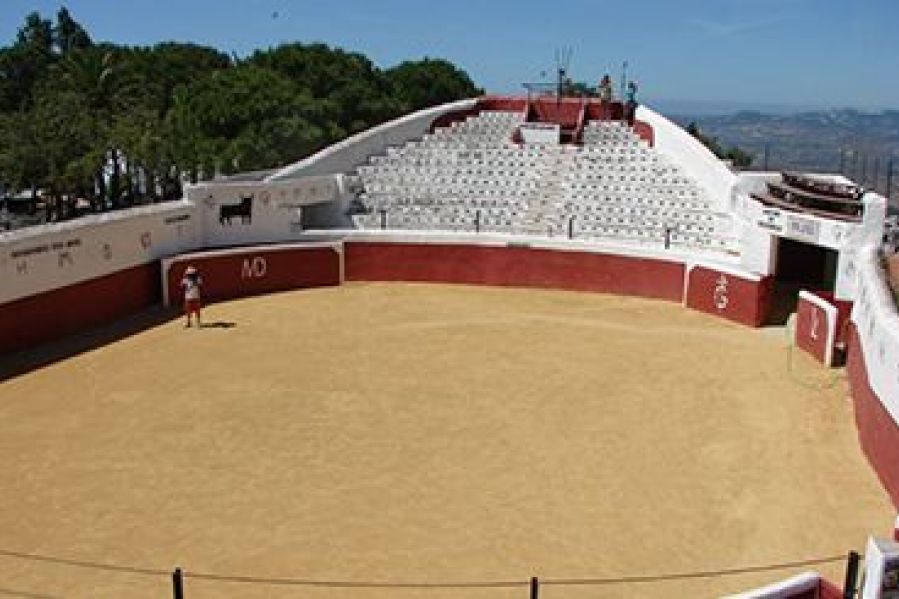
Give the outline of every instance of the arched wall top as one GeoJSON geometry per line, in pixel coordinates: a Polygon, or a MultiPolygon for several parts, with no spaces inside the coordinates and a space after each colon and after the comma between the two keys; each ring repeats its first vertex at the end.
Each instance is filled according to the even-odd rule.
{"type": "Polygon", "coordinates": [[[709,197],[715,204],[715,211],[728,212],[732,190],[737,181],[736,175],[719,159],[701,143],[679,126],[650,108],[640,105],[637,110],[636,118],[650,125],[654,132],[654,148],[674,163],[682,167],[708,193],[709,197]]]}
{"type": "Polygon", "coordinates": [[[476,108],[479,99],[471,98],[418,111],[361,132],[326,148],[304,159],[280,169],[267,177],[265,181],[275,181],[312,175],[320,175],[346,173],[365,163],[370,156],[384,153],[387,147],[401,145],[410,140],[420,137],[429,131],[432,123],[444,114],[476,108]]]}

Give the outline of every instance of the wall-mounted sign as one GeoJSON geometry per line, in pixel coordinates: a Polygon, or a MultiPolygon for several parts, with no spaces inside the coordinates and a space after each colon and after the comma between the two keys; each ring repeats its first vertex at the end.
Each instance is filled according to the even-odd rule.
{"type": "Polygon", "coordinates": [[[246,196],[241,196],[238,204],[224,204],[220,206],[219,213],[219,221],[221,225],[231,225],[234,218],[239,218],[240,224],[252,224],[252,213],[254,194],[246,196]]]}
{"type": "Polygon", "coordinates": [[[757,225],[761,228],[777,233],[783,233],[784,229],[784,221],[782,213],[778,210],[770,209],[763,209],[760,217],[757,221],[757,225]]]}
{"type": "Polygon", "coordinates": [[[519,130],[521,134],[522,142],[529,144],[556,144],[560,143],[561,135],[561,130],[559,124],[543,123],[527,123],[521,125],[519,130]]]}
{"type": "Polygon", "coordinates": [[[819,242],[820,232],[820,223],[814,220],[797,216],[789,215],[787,219],[786,235],[797,240],[815,243],[819,242]]]}

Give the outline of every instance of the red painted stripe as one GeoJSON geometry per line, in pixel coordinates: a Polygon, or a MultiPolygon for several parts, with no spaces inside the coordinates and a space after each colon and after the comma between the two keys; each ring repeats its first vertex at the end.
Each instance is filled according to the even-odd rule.
{"type": "Polygon", "coordinates": [[[204,302],[217,301],[296,289],[340,285],[340,254],[336,249],[328,247],[286,249],[249,249],[244,252],[217,255],[193,256],[187,255],[178,258],[169,264],[166,278],[171,305],[179,305],[183,302],[180,284],[184,271],[189,264],[197,267],[203,280],[202,294],[204,302]]]}
{"type": "Polygon", "coordinates": [[[413,281],[544,288],[598,292],[681,301],[684,267],[681,263],[614,255],[527,248],[415,243],[363,242],[348,242],[345,246],[346,280],[367,281],[413,281]]]}
{"type": "Polygon", "coordinates": [[[827,315],[821,307],[801,297],[797,301],[796,320],[796,329],[795,336],[797,347],[810,354],[817,360],[823,364],[830,366],[826,361],[828,351],[827,342],[829,336],[827,315]]]}
{"type": "Polygon", "coordinates": [[[854,407],[856,423],[861,446],[869,461],[892,500],[894,505],[899,509],[899,427],[885,407],[870,385],[860,341],[854,324],[850,324],[847,331],[848,347],[847,370],[854,407]]]}
{"type": "Polygon", "coordinates": [[[72,285],[20,299],[0,306],[0,353],[19,351],[108,323],[156,304],[160,302],[159,262],[156,261],[72,285]]]}
{"type": "Polygon", "coordinates": [[[767,277],[754,281],[706,267],[697,266],[690,271],[686,303],[688,307],[750,326],[758,327],[762,325],[768,313],[771,293],[771,278],[767,277]]]}

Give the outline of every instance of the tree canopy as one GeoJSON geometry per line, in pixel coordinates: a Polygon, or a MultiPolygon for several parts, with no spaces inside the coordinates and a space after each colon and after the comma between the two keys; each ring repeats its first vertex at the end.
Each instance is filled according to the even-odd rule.
{"type": "Polygon", "coordinates": [[[182,176],[194,181],[223,173],[273,168],[299,159],[342,138],[414,110],[482,93],[466,73],[445,60],[426,58],[382,70],[364,55],[321,44],[292,43],[257,51],[242,60],[205,46],[183,43],[162,43],[149,47],[132,47],[95,41],[64,7],[50,20],[35,12],[27,15],[13,42],[0,51],[0,191],[43,190],[48,219],[57,220],[76,215],[77,197],[97,210],[180,197],[182,176]]]}
{"type": "Polygon", "coordinates": [[[735,145],[728,148],[723,147],[715,137],[710,137],[702,133],[696,122],[691,121],[686,128],[687,132],[703,144],[716,156],[720,159],[725,160],[729,160],[736,168],[747,168],[752,165],[753,156],[735,145]]]}

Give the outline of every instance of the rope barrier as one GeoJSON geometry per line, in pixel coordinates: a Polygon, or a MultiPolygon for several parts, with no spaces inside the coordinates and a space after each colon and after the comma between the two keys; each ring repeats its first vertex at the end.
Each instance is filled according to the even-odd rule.
{"type": "Polygon", "coordinates": [[[676,580],[711,578],[781,570],[846,561],[846,555],[835,556],[756,566],[716,570],[687,572],[640,576],[626,576],[614,578],[579,579],[541,579],[540,585],[572,586],[579,585],[593,585],[597,586],[606,585],[642,583],[662,582],[676,580]]]}
{"type": "MultiPolygon", "coordinates": [[[[430,589],[517,588],[530,586],[531,582],[524,580],[519,581],[425,582],[355,581],[337,581],[291,578],[273,578],[184,571],[183,578],[221,583],[366,589],[430,589]]],[[[598,586],[663,582],[677,580],[711,578],[781,570],[846,561],[846,556],[840,555],[779,563],[715,570],[682,572],[650,575],[639,575],[603,578],[540,579],[540,586],[598,586]]],[[[170,577],[172,571],[125,565],[120,565],[36,554],[0,549],[0,556],[32,561],[50,563],[96,570],[149,576],[170,577]]]]}
{"type": "Polygon", "coordinates": [[[127,565],[118,565],[106,563],[58,557],[0,549],[0,556],[2,556],[30,561],[44,562],[89,569],[133,574],[151,576],[170,576],[171,572],[167,570],[153,569],[127,565]]]}
{"type": "Polygon", "coordinates": [[[306,586],[340,588],[386,589],[426,589],[505,588],[526,587],[530,585],[530,581],[493,581],[471,582],[400,582],[378,581],[333,581],[302,579],[278,578],[268,578],[248,576],[235,576],[201,573],[185,571],[183,576],[187,579],[191,579],[229,583],[257,584],[289,586],[306,586]]]}
{"type": "Polygon", "coordinates": [[[4,588],[0,588],[0,596],[6,596],[15,597],[19,599],[62,599],[61,597],[52,595],[43,594],[39,594],[27,591],[22,591],[4,588]]]}

